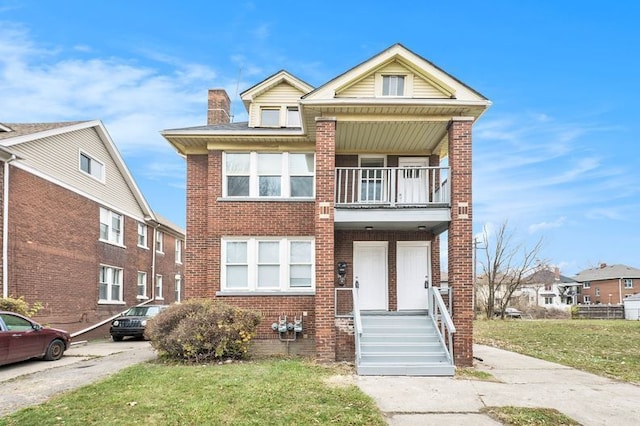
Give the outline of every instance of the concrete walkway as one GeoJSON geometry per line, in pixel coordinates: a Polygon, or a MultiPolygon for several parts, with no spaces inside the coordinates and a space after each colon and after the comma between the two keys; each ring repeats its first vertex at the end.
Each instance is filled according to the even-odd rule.
{"type": "Polygon", "coordinates": [[[355,383],[374,399],[386,416],[390,425],[480,425],[500,425],[478,410],[486,406],[512,406],[554,408],[586,426],[607,425],[628,426],[640,424],[640,386],[619,382],[557,364],[486,346],[474,345],[474,354],[484,361],[476,363],[476,368],[490,373],[500,383],[452,378],[358,376],[355,383]]]}

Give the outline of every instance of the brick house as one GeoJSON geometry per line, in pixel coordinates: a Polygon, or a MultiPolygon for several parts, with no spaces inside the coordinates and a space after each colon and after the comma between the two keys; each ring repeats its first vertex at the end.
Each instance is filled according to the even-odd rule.
{"type": "Polygon", "coordinates": [[[326,361],[355,359],[359,374],[453,374],[454,365],[472,365],[472,234],[471,155],[472,125],[491,103],[482,95],[398,43],[315,89],[283,69],[241,93],[249,122],[230,122],[230,99],[223,89],[210,90],[206,126],[167,130],[161,133],[187,161],[187,204],[186,297],[209,297],[261,311],[263,316],[254,345],[254,351],[307,354],[326,361]],[[454,294],[450,317],[432,283],[440,283],[440,237],[446,232],[448,241],[448,280],[454,294]]]}
{"type": "Polygon", "coordinates": [[[578,273],[574,278],[578,282],[582,285],[580,303],[585,304],[623,304],[624,299],[636,293],[640,292],[640,269],[627,266],[622,264],[610,265],[603,263],[597,267],[586,269],[578,273]]]}
{"type": "Polygon", "coordinates": [[[35,318],[40,322],[68,330],[73,334],[88,333],[83,337],[108,335],[108,319],[131,306],[142,303],[171,303],[181,296],[184,277],[182,259],[184,231],[154,213],[138,188],[111,138],[100,121],[19,124],[7,123],[0,124],[0,177],[1,195],[2,297],[24,297],[29,303],[40,302],[43,306],[35,318]]]}

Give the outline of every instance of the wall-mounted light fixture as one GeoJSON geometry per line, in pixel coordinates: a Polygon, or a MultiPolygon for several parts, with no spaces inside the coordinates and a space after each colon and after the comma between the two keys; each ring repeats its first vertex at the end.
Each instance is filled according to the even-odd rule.
{"type": "Polygon", "coordinates": [[[373,230],[373,226],[365,226],[365,230],[368,231],[369,231],[373,230]]]}
{"type": "Polygon", "coordinates": [[[420,231],[424,231],[426,230],[426,226],[421,225],[420,227],[419,225],[417,229],[420,231]]]}

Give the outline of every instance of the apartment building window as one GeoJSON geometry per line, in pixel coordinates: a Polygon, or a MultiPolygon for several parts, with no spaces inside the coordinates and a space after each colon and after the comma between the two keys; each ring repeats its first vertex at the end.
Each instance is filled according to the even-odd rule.
{"type": "Polygon", "coordinates": [[[161,275],[156,275],[156,284],[155,282],[156,288],[156,293],[155,295],[157,300],[163,300],[163,276],[161,275]]]}
{"type": "Polygon", "coordinates": [[[545,297],[544,300],[545,305],[549,305],[553,304],[553,297],[545,297]]]}
{"type": "Polygon", "coordinates": [[[261,108],[261,127],[280,127],[280,108],[273,107],[261,108]]]}
{"type": "Polygon", "coordinates": [[[591,283],[589,281],[585,281],[583,284],[583,288],[589,288],[591,287],[591,283]]]}
{"type": "Polygon", "coordinates": [[[633,280],[631,279],[624,279],[624,288],[627,289],[632,289],[633,287],[633,280]]]}
{"type": "Polygon", "coordinates": [[[123,225],[124,223],[123,216],[114,212],[100,207],[100,240],[114,244],[123,245],[123,225]]]}
{"type": "Polygon", "coordinates": [[[155,250],[160,253],[164,253],[163,248],[164,247],[163,243],[163,239],[164,233],[161,231],[156,231],[156,235],[155,250]]]}
{"type": "Polygon", "coordinates": [[[600,296],[600,289],[601,288],[597,287],[595,289],[595,295],[596,297],[600,296]]]}
{"type": "Polygon", "coordinates": [[[584,305],[585,304],[590,304],[591,302],[590,296],[586,295],[583,298],[584,305]]]}
{"type": "Polygon", "coordinates": [[[314,243],[312,238],[255,238],[230,238],[222,240],[222,291],[281,291],[312,290],[314,286],[314,243]]]}
{"type": "Polygon", "coordinates": [[[551,291],[552,289],[552,285],[550,284],[545,284],[545,291],[551,291]]]}
{"type": "Polygon", "coordinates": [[[141,247],[146,248],[148,247],[147,242],[147,225],[144,223],[139,222],[138,225],[138,246],[141,247]]]}
{"type": "Polygon", "coordinates": [[[182,280],[181,275],[177,274],[175,276],[175,283],[174,300],[175,302],[179,302],[181,301],[182,289],[182,280]]]}
{"type": "Polygon", "coordinates": [[[386,162],[386,157],[382,156],[378,156],[366,157],[364,156],[359,159],[361,169],[360,172],[360,202],[373,202],[382,201],[384,198],[384,169],[386,162]]]}
{"type": "Polygon", "coordinates": [[[405,90],[404,91],[405,81],[405,75],[382,75],[382,96],[404,96],[405,90]]]}
{"type": "Polygon", "coordinates": [[[110,266],[102,265],[99,270],[99,303],[116,303],[123,302],[123,290],[122,282],[123,269],[110,266]]]}
{"type": "Polygon", "coordinates": [[[80,152],[79,167],[81,171],[94,178],[104,183],[105,178],[104,171],[105,168],[103,163],[97,160],[84,152],[80,152]]]}
{"type": "Polygon", "coordinates": [[[137,298],[140,299],[147,299],[147,276],[146,272],[144,272],[138,271],[137,276],[137,298]]]}
{"type": "Polygon", "coordinates": [[[224,184],[223,197],[285,198],[309,198],[314,196],[314,178],[315,174],[314,153],[267,153],[246,152],[242,153],[224,153],[224,184]]]}
{"type": "Polygon", "coordinates": [[[175,262],[179,264],[183,263],[182,262],[182,240],[176,238],[175,243],[175,262]]]}

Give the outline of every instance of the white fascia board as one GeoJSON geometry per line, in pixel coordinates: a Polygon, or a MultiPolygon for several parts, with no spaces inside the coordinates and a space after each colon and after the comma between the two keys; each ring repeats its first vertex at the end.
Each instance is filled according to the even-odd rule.
{"type": "Polygon", "coordinates": [[[160,135],[165,136],[230,136],[305,136],[305,132],[303,130],[292,132],[294,131],[282,131],[279,127],[278,129],[257,131],[247,130],[178,130],[162,131],[160,135]]]}
{"type": "Polygon", "coordinates": [[[376,106],[382,106],[386,105],[391,106],[405,105],[410,106],[478,106],[487,107],[491,105],[491,101],[485,100],[469,100],[447,99],[402,98],[331,98],[329,99],[304,99],[300,100],[300,104],[310,106],[314,105],[323,106],[356,106],[360,105],[365,106],[369,105],[376,106]]]}

